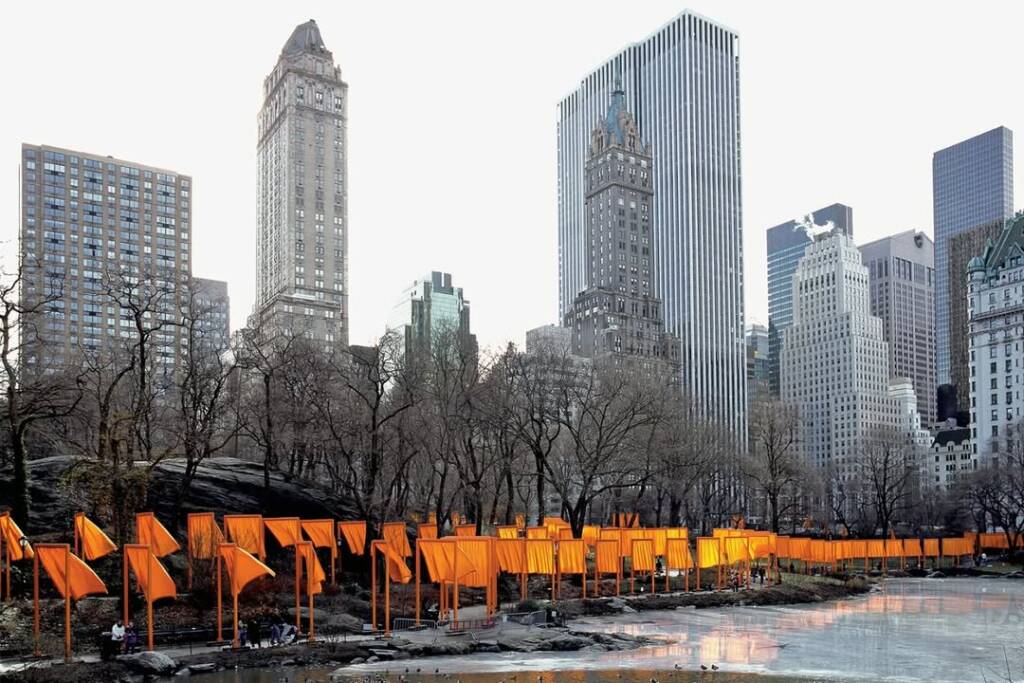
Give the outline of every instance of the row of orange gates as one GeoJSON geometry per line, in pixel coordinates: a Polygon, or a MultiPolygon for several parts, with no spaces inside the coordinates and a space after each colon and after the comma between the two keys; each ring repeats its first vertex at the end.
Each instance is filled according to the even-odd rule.
{"type": "MultiPolygon", "coordinates": [[[[778,572],[780,559],[801,562],[806,570],[862,560],[866,569],[872,560],[881,560],[886,568],[890,559],[954,558],[972,554],[977,540],[981,547],[1006,547],[1004,534],[985,534],[943,539],[819,540],[744,529],[715,529],[712,536],[695,538],[696,558],[694,562],[687,528],[656,528],[583,526],[581,538],[574,538],[569,524],[560,518],[546,518],[543,526],[527,527],[520,515],[516,525],[498,526],[494,536],[478,536],[475,524],[455,524],[454,535],[438,538],[436,522],[419,524],[413,569],[407,563],[414,555],[405,522],[385,522],[381,528],[381,539],[371,540],[372,628],[377,630],[378,560],[383,560],[384,631],[390,631],[390,583],[415,581],[415,624],[421,624],[421,567],[439,590],[439,614],[458,624],[459,588],[483,588],[488,618],[498,611],[498,574],[518,575],[522,600],[527,598],[529,575],[549,576],[551,599],[557,599],[562,576],[581,576],[582,596],[587,597],[587,581],[593,580],[593,595],[599,595],[601,578],[614,577],[618,595],[628,565],[631,592],[638,576],[655,593],[657,568],[664,569],[664,591],[671,590],[670,573],[681,576],[687,591],[692,569],[700,586],[701,570],[715,569],[719,589],[726,569],[733,567],[749,574],[751,563],[766,562],[768,569],[778,572]]],[[[281,547],[295,549],[296,629],[301,630],[301,596],[304,589],[309,603],[307,637],[315,639],[313,599],[327,579],[316,550],[327,549],[331,584],[341,563],[340,541],[352,555],[364,555],[368,529],[366,521],[303,520],[296,517],[266,518],[259,515],[223,515],[223,531],[212,512],[187,515],[187,586],[190,590],[195,561],[214,561],[217,591],[217,640],[222,641],[222,600],[225,573],[233,607],[233,645],[238,645],[238,596],[252,581],[275,574],[266,564],[266,530],[271,533],[281,547]]],[[[65,602],[65,657],[71,659],[70,601],[108,592],[104,583],[87,564],[118,549],[102,529],[81,513],[74,515],[74,545],[45,543],[32,545],[6,512],[0,515],[0,556],[6,547],[6,598],[11,599],[11,562],[34,558],[34,632],[37,656],[40,636],[39,567],[43,568],[65,602]]],[[[128,621],[130,575],[146,600],[148,648],[153,649],[153,601],[177,596],[176,584],[159,559],[181,550],[181,546],[151,512],[136,514],[135,543],[125,545],[122,553],[124,621],[128,621]]]]}

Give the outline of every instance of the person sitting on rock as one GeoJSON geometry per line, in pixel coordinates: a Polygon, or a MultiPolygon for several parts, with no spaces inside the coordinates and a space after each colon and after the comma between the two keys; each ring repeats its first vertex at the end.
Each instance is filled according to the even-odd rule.
{"type": "Polygon", "coordinates": [[[276,623],[272,623],[270,633],[270,645],[272,646],[280,644],[281,640],[281,630],[280,626],[276,623]]]}
{"type": "Polygon", "coordinates": [[[111,629],[110,640],[116,650],[122,649],[124,645],[125,635],[125,626],[119,618],[111,629]]]}

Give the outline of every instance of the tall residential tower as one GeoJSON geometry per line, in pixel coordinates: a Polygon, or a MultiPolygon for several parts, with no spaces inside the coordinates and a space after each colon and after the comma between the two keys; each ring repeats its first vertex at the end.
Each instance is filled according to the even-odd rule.
{"type": "Polygon", "coordinates": [[[578,294],[591,286],[587,206],[587,157],[593,126],[608,110],[616,77],[621,75],[626,108],[634,114],[639,135],[650,145],[652,157],[652,238],[658,250],[652,261],[651,291],[662,299],[665,328],[680,340],[681,387],[740,438],[746,438],[746,420],[739,97],[739,43],[736,32],[687,10],[640,42],[628,46],[591,73],[558,104],[558,175],[559,319],[564,319],[578,294]]]}
{"type": "Polygon", "coordinates": [[[297,27],[285,44],[274,69],[264,80],[264,103],[258,118],[258,182],[257,295],[252,324],[258,323],[330,344],[347,344],[349,319],[348,309],[347,86],[313,19],[297,27]]]}

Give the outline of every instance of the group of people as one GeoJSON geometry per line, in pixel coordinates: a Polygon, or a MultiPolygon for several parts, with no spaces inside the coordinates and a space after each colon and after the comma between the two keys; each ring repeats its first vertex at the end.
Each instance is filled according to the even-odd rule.
{"type": "Polygon", "coordinates": [[[118,619],[111,629],[110,640],[112,649],[122,651],[127,654],[132,654],[138,649],[139,641],[139,635],[133,621],[129,621],[127,625],[118,619]]]}
{"type": "MultiPolygon", "coordinates": [[[[767,568],[760,566],[750,568],[750,581],[751,585],[759,585],[763,586],[768,576],[767,568]]],[[[740,590],[741,573],[732,568],[729,576],[731,589],[735,592],[740,590]]]]}
{"type": "MultiPolygon", "coordinates": [[[[299,635],[295,625],[286,623],[282,618],[272,619],[269,637],[270,646],[289,644],[295,641],[299,635]]],[[[257,619],[252,619],[247,624],[243,624],[239,631],[239,642],[241,646],[248,646],[256,648],[263,648],[263,636],[261,624],[257,619]]]]}

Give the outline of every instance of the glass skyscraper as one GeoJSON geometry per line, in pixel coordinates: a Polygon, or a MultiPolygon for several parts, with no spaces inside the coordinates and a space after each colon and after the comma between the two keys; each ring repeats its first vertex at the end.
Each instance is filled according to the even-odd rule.
{"type": "MultiPolygon", "coordinates": [[[[1001,126],[936,152],[933,156],[933,207],[936,285],[935,290],[936,364],[939,385],[949,384],[951,380],[950,353],[950,277],[966,278],[966,273],[954,273],[949,270],[949,241],[953,236],[988,222],[1010,218],[1013,213],[1013,152],[1012,131],[1001,126]]],[[[967,397],[961,396],[957,398],[962,405],[967,397]]]]}
{"type": "Polygon", "coordinates": [[[682,388],[711,415],[729,426],[738,437],[746,438],[746,420],[739,100],[739,43],[736,32],[687,10],[641,41],[628,46],[583,78],[579,86],[560,101],[558,108],[558,167],[559,319],[563,321],[577,294],[591,286],[587,251],[585,203],[585,166],[594,123],[607,111],[617,77],[626,95],[625,107],[634,114],[640,136],[650,144],[653,161],[653,238],[659,249],[653,260],[652,296],[662,298],[665,329],[679,338],[682,388]]]}
{"type": "MultiPolygon", "coordinates": [[[[813,239],[794,220],[767,229],[767,263],[769,319],[768,338],[768,358],[769,388],[773,395],[780,395],[780,363],[783,333],[792,323],[793,311],[792,282],[799,262],[808,247],[813,243],[813,239]]],[[[824,225],[831,222],[836,230],[850,237],[853,233],[852,207],[837,203],[810,213],[815,225],[824,225]]]]}

